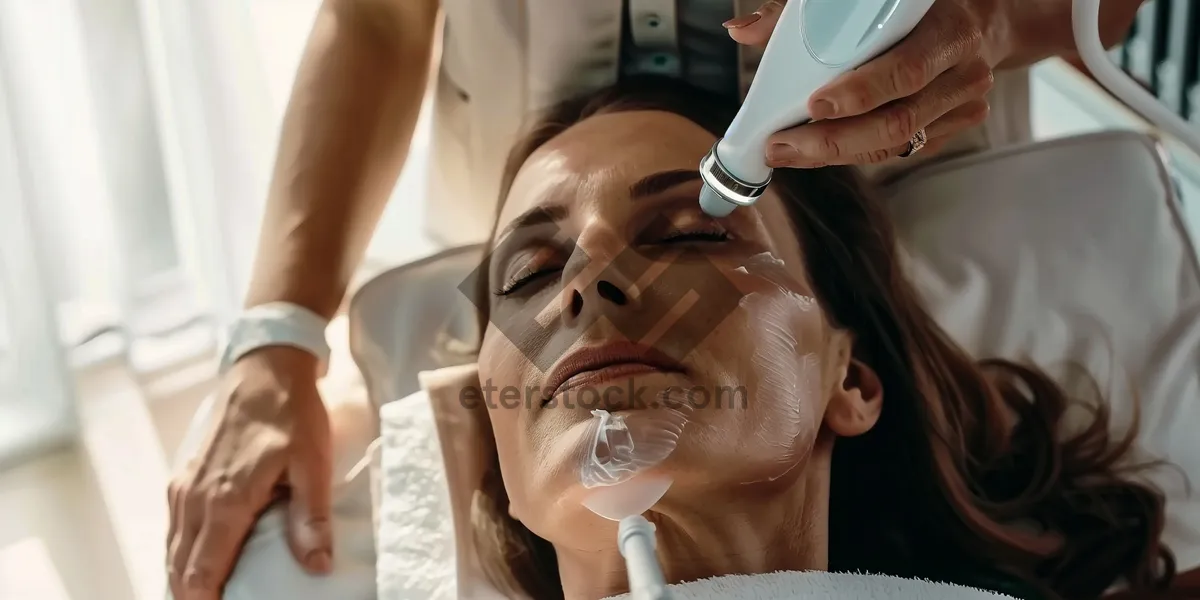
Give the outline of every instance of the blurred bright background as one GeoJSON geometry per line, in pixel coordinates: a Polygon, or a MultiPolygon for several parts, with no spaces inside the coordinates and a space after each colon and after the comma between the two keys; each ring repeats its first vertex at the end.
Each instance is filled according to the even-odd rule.
{"type": "MultiPolygon", "coordinates": [[[[281,119],[318,0],[231,0],[192,2],[145,0],[0,0],[0,597],[4,600],[124,600],[163,597],[167,467],[194,409],[213,384],[218,328],[239,306],[248,276],[281,119]]],[[[412,259],[429,250],[420,230],[427,127],[421,125],[410,160],[368,257],[371,265],[384,266],[412,259]]]]}
{"type": "MultiPolygon", "coordinates": [[[[239,307],[249,271],[280,123],[317,0],[0,0],[0,600],[157,600],[163,597],[167,476],[174,451],[198,402],[212,389],[218,330],[239,307]]],[[[1034,69],[1035,131],[1042,138],[1113,128],[1146,126],[1065,63],[1052,60],[1034,69]]],[[[421,232],[427,126],[422,124],[392,202],[370,250],[364,273],[417,258],[432,249],[421,232]]],[[[1178,163],[1185,198],[1197,198],[1200,168],[1189,162],[1178,163]]]]}

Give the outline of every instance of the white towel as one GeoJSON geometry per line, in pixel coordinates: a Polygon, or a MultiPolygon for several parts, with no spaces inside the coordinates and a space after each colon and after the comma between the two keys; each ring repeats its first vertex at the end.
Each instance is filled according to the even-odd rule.
{"type": "MultiPolygon", "coordinates": [[[[843,573],[788,571],[753,575],[730,575],[668,586],[674,598],[680,600],[864,600],[918,599],[923,600],[1014,600],[1009,596],[956,585],[878,575],[843,573]]],[[[629,594],[623,594],[606,600],[633,600],[629,594]]]]}
{"type": "Polygon", "coordinates": [[[382,446],[380,472],[381,494],[377,540],[377,580],[379,600],[453,600],[457,595],[455,556],[452,519],[441,451],[433,414],[426,393],[421,392],[387,405],[381,409],[382,446]]]}

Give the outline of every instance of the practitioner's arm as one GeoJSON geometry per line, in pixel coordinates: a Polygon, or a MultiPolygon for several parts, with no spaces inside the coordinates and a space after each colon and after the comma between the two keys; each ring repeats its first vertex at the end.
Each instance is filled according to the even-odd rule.
{"type": "MultiPolygon", "coordinates": [[[[431,57],[438,0],[325,0],[319,11],[301,63],[286,115],[247,305],[281,301],[298,304],[328,319],[333,316],[359,263],[405,159],[424,94],[431,57]]],[[[268,346],[243,356],[223,377],[214,408],[216,425],[191,465],[173,479],[169,492],[171,515],[168,558],[169,580],[175,600],[218,600],[258,515],[285,489],[288,505],[288,543],[297,560],[312,573],[327,573],[333,564],[331,520],[332,461],[329,417],[316,390],[317,359],[307,352],[284,346],[268,346]]]]}

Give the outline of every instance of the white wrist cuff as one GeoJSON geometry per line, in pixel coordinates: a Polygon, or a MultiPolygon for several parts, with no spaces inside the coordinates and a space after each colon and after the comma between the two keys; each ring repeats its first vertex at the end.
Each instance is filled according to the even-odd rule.
{"type": "Polygon", "coordinates": [[[319,359],[318,376],[323,376],[327,369],[331,351],[325,337],[325,331],[330,321],[301,306],[286,302],[274,302],[253,307],[243,312],[229,328],[218,372],[222,375],[243,356],[254,350],[270,346],[288,346],[307,351],[319,359]]]}

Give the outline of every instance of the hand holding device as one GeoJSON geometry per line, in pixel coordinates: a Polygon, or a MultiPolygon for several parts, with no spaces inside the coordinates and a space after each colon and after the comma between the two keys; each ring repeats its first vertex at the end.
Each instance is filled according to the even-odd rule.
{"type": "Polygon", "coordinates": [[[828,83],[862,65],[903,39],[914,28],[935,0],[794,0],[783,6],[747,96],[725,135],[701,162],[700,173],[705,183],[700,198],[701,209],[713,216],[725,216],[737,207],[752,205],[769,184],[772,169],[765,164],[762,153],[768,139],[777,131],[812,119],[810,97],[828,83]]]}
{"type": "MultiPolygon", "coordinates": [[[[769,138],[766,163],[772,167],[812,168],[829,165],[878,163],[903,154],[915,132],[925,128],[928,142],[923,152],[935,152],[954,135],[985,120],[989,111],[986,95],[992,86],[992,68],[1007,56],[1007,36],[997,33],[1007,21],[999,3],[970,0],[937,0],[905,39],[859,68],[838,77],[814,93],[808,101],[813,123],[781,131],[769,138]]],[[[732,38],[740,44],[765,47],[776,27],[785,3],[771,0],[755,13],[725,23],[732,38]]]]}

